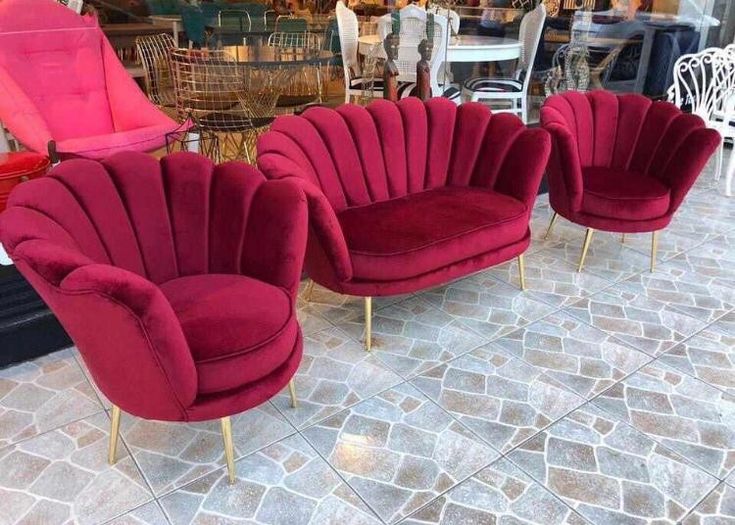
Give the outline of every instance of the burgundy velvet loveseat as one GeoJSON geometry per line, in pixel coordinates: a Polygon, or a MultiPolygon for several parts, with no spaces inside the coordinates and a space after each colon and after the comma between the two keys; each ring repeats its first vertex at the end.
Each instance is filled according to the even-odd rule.
{"type": "Polygon", "coordinates": [[[269,179],[296,178],[301,181],[309,206],[309,237],[305,267],[312,280],[336,292],[366,297],[366,347],[370,348],[371,297],[407,293],[433,286],[518,257],[523,279],[521,256],[530,243],[529,218],[550,151],[550,139],[546,130],[526,128],[518,117],[507,114],[492,115],[488,107],[474,102],[458,106],[441,97],[422,102],[414,97],[395,103],[379,99],[366,107],[348,104],[334,110],[315,106],[299,116],[282,116],[258,142],[259,168],[269,179]]]}

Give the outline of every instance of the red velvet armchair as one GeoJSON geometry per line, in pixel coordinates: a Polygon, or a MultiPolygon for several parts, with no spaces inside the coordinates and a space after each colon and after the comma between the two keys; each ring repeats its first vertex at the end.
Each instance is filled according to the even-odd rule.
{"type": "Polygon", "coordinates": [[[197,421],[221,418],[230,481],[234,481],[234,460],[229,416],[265,402],[289,383],[293,405],[296,401],[292,378],[302,358],[302,340],[294,309],[307,238],[307,205],[302,191],[289,181],[268,181],[255,169],[239,162],[214,166],[207,158],[191,153],[176,153],[159,161],[142,153],[127,152],[113,155],[103,163],[81,159],[62,162],[45,177],[22,184],[12,192],[7,210],[0,216],[0,238],[18,268],[48,304],[73,339],[99,388],[113,404],[109,459],[114,462],[121,409],[141,418],[171,421],[197,421]]]}
{"type": "Polygon", "coordinates": [[[587,93],[569,92],[548,98],[541,110],[541,125],[552,134],[553,148],[548,170],[549,196],[554,213],[546,235],[550,234],[558,215],[588,228],[577,269],[581,272],[594,229],[622,233],[652,232],[651,271],[655,269],[657,234],[670,223],[671,219],[720,142],[719,133],[707,127],[698,116],[683,113],[675,106],[666,102],[654,102],[644,96],[632,94],[619,96],[600,90],[587,93]]]}
{"type": "Polygon", "coordinates": [[[529,245],[529,218],[550,150],[550,136],[542,129],[527,129],[517,117],[507,114],[492,115],[486,106],[474,102],[458,106],[446,99],[434,98],[425,103],[412,96],[397,103],[379,100],[366,107],[346,104],[335,110],[315,107],[298,116],[280,116],[258,142],[259,168],[272,179],[299,178],[309,203],[310,224],[305,267],[312,280],[336,292],[365,297],[365,341],[368,351],[371,345],[371,297],[408,293],[439,284],[518,257],[523,287],[522,255],[529,245]]]}

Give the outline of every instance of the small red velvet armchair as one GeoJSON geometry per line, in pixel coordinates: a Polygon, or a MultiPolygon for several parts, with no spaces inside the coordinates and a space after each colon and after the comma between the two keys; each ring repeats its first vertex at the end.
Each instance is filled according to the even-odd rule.
{"type": "Polygon", "coordinates": [[[234,481],[234,458],[229,416],[261,404],[289,384],[293,406],[296,402],[292,379],[302,357],[302,340],[294,309],[307,238],[307,205],[303,192],[290,181],[267,181],[255,168],[238,162],[215,166],[207,158],[191,153],[177,153],[158,160],[141,153],[125,152],[114,155],[101,164],[91,160],[71,160],[61,163],[46,177],[19,185],[11,194],[8,208],[0,217],[0,238],[20,272],[26,277],[51,308],[74,341],[100,390],[113,402],[109,460],[114,463],[121,409],[141,418],[171,421],[197,421],[221,418],[230,481],[234,481]]]}
{"type": "Polygon", "coordinates": [[[553,148],[548,170],[549,200],[554,211],[546,236],[550,234],[558,215],[587,228],[577,271],[582,270],[594,229],[622,233],[652,232],[651,271],[655,269],[658,232],[666,227],[720,142],[719,134],[705,125],[700,117],[683,113],[671,103],[654,102],[643,96],[633,94],[618,96],[606,91],[599,90],[588,93],[569,92],[548,98],[541,110],[541,125],[552,134],[553,148]]]}
{"type": "Polygon", "coordinates": [[[551,147],[548,133],[540,129],[527,129],[517,117],[507,114],[492,115],[487,107],[476,102],[457,106],[443,97],[423,102],[413,96],[396,103],[378,99],[366,107],[347,104],[335,109],[311,108],[299,116],[280,116],[258,142],[259,167],[269,179],[300,178],[309,204],[310,224],[305,267],[312,281],[339,293],[365,297],[365,344],[368,351],[371,345],[371,297],[408,293],[436,285],[518,257],[523,288],[523,253],[530,243],[529,219],[551,147]]]}

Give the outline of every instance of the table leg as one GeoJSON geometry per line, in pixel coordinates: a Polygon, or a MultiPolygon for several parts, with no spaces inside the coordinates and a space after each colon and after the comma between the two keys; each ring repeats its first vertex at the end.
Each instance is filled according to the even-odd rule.
{"type": "Polygon", "coordinates": [[[317,64],[317,72],[316,70],[317,78],[318,100],[320,104],[323,102],[322,90],[323,92],[322,81],[321,72],[322,66],[321,64],[317,64]]]}
{"type": "Polygon", "coordinates": [[[645,29],[642,50],[636,79],[634,92],[642,94],[644,92],[646,79],[651,56],[654,38],[657,29],[648,25],[645,29]]]}
{"type": "Polygon", "coordinates": [[[177,20],[173,20],[172,23],[173,38],[176,48],[180,48],[179,41],[179,23],[177,20]]]}
{"type": "Polygon", "coordinates": [[[0,153],[10,152],[10,147],[5,130],[1,122],[0,125],[0,153]]]}

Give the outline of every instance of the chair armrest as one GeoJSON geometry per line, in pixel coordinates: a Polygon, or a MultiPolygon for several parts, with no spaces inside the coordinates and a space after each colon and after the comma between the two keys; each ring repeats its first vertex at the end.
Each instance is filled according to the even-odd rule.
{"type": "Polygon", "coordinates": [[[650,171],[655,170],[654,175],[668,184],[671,190],[670,214],[676,211],[710,159],[720,146],[723,140],[717,130],[701,127],[693,130],[682,128],[678,136],[672,136],[674,133],[667,133],[662,142],[668,145],[673,150],[667,163],[654,161],[650,171]]]}
{"type": "Polygon", "coordinates": [[[244,273],[288,290],[295,299],[303,267],[308,231],[308,215],[306,198],[300,187],[289,179],[266,181],[258,189],[252,201],[247,223],[242,262],[244,273]]]}
{"type": "Polygon", "coordinates": [[[186,410],[195,400],[197,393],[197,374],[193,359],[179,322],[170,304],[158,287],[137,274],[118,268],[101,264],[92,264],[75,269],[62,282],[57,293],[52,294],[50,305],[78,347],[94,379],[105,395],[124,410],[142,417],[158,419],[186,419],[186,410]]]}
{"type": "Polygon", "coordinates": [[[282,179],[287,178],[297,183],[303,191],[307,198],[309,218],[309,228],[325,253],[329,258],[334,272],[338,280],[342,282],[352,280],[353,270],[350,256],[341,226],[331,205],[319,188],[307,180],[305,176],[301,176],[302,170],[297,164],[283,156],[275,153],[262,153],[258,160],[258,167],[271,179],[282,179]]]}
{"type": "Polygon", "coordinates": [[[146,418],[172,420],[186,419],[186,408],[193,403],[197,393],[197,372],[179,322],[169,303],[158,287],[137,274],[108,265],[95,263],[81,253],[46,240],[29,240],[17,244],[10,254],[18,269],[47,303],[76,344],[96,383],[107,397],[124,410],[146,418]]]}
{"type": "Polygon", "coordinates": [[[501,161],[501,166],[493,188],[497,191],[513,197],[524,203],[529,210],[533,207],[549,157],[551,149],[551,140],[548,132],[543,129],[526,129],[517,135],[501,161]]]}
{"type": "Polygon", "coordinates": [[[53,138],[45,120],[40,113],[33,102],[29,99],[16,83],[4,70],[0,67],[0,119],[13,135],[22,144],[29,149],[42,154],[47,154],[49,141],[53,138]]]}
{"type": "Polygon", "coordinates": [[[563,193],[571,211],[577,212],[581,209],[583,193],[583,183],[582,172],[577,143],[570,130],[564,125],[557,123],[549,123],[543,127],[551,134],[552,142],[551,154],[547,169],[550,188],[558,189],[556,193],[563,193]]]}

